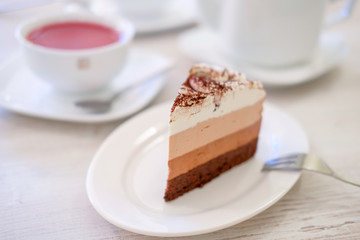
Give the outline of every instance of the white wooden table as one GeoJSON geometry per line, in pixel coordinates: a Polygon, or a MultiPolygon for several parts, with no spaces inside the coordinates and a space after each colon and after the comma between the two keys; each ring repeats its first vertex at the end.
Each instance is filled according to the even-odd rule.
{"type": "MultiPolygon", "coordinates": [[[[80,124],[46,120],[20,115],[0,109],[0,239],[157,239],[132,233],[116,227],[104,220],[93,208],[88,200],[85,189],[85,178],[88,166],[95,152],[107,135],[125,120],[119,120],[114,122],[98,124],[80,124]]],[[[268,101],[276,104],[299,121],[306,130],[312,151],[323,157],[338,173],[360,180],[360,7],[358,4],[351,19],[337,26],[332,30],[343,33],[350,48],[349,56],[336,68],[327,74],[311,82],[298,86],[268,89],[268,101]]],[[[208,234],[191,237],[190,239],[352,239],[360,239],[360,189],[343,183],[322,175],[304,172],[299,180],[289,193],[272,207],[251,219],[226,229],[208,234]]],[[[179,86],[185,79],[189,68],[194,62],[180,52],[176,46],[176,40],[181,31],[175,31],[139,38],[134,41],[134,45],[153,49],[168,55],[177,60],[177,65],[168,75],[166,85],[151,105],[174,98],[179,86]]],[[[47,9],[47,6],[35,9],[0,15],[0,63],[6,60],[16,45],[14,38],[10,35],[15,24],[22,19],[47,9]]]]}

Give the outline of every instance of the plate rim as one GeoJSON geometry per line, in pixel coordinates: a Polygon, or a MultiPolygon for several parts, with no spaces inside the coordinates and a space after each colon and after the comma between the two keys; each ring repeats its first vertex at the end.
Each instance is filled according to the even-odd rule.
{"type": "MultiPolygon", "coordinates": [[[[88,169],[86,177],[86,190],[88,198],[91,204],[99,215],[112,224],[123,229],[131,232],[148,236],[163,237],[181,237],[192,236],[209,233],[227,228],[233,226],[249,219],[257,215],[272,206],[287,194],[293,187],[297,182],[301,176],[301,172],[297,172],[297,176],[293,183],[288,186],[274,198],[266,202],[266,204],[257,209],[250,214],[245,217],[223,224],[221,224],[216,227],[209,229],[187,232],[159,232],[153,231],[151,232],[119,223],[109,217],[106,212],[102,211],[101,207],[96,204],[94,198],[93,194],[95,194],[91,185],[91,181],[95,163],[98,161],[99,157],[102,153],[104,148],[106,148],[109,142],[111,142],[113,137],[115,136],[124,128],[134,120],[145,116],[151,112],[162,108],[166,106],[171,106],[172,101],[164,101],[135,115],[113,130],[103,142],[98,149],[93,157],[88,169]]],[[[265,101],[265,105],[269,106],[283,113],[298,125],[299,129],[301,130],[304,135],[306,142],[306,146],[307,152],[309,149],[309,142],[306,133],[301,125],[295,119],[275,105],[265,101]]]]}

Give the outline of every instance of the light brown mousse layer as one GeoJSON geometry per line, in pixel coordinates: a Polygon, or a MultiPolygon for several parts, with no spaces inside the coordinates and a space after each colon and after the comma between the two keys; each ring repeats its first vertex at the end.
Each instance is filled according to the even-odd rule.
{"type": "Polygon", "coordinates": [[[214,141],[178,157],[172,159],[168,162],[169,166],[169,173],[168,180],[169,180],[187,172],[194,168],[207,162],[208,161],[228,152],[230,152],[243,146],[244,146],[258,137],[259,132],[261,123],[261,118],[258,118],[257,122],[256,122],[249,126],[214,141]]]}
{"type": "Polygon", "coordinates": [[[169,160],[176,158],[214,141],[251,125],[258,121],[261,117],[263,98],[254,104],[230,113],[223,116],[210,119],[199,123],[194,127],[187,129],[186,130],[170,136],[169,141],[169,160]]]}

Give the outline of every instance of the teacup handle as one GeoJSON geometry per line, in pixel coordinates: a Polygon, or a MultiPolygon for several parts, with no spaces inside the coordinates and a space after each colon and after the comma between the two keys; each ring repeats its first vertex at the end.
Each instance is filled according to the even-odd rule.
{"type": "Polygon", "coordinates": [[[335,13],[331,15],[326,17],[325,22],[325,26],[329,27],[330,26],[334,25],[346,19],[350,16],[355,3],[355,0],[346,0],[344,6],[335,13]]]}

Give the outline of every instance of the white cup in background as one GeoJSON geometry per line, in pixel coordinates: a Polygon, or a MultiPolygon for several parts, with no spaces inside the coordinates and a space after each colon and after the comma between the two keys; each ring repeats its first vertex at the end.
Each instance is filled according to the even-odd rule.
{"type": "Polygon", "coordinates": [[[269,67],[285,67],[291,65],[300,64],[310,59],[317,47],[319,36],[323,28],[325,20],[329,22],[337,22],[349,16],[354,0],[347,0],[347,4],[341,11],[348,14],[329,16],[325,19],[324,13],[328,0],[218,0],[197,0],[198,7],[204,23],[214,32],[221,48],[233,57],[239,60],[257,65],[269,67]]]}

